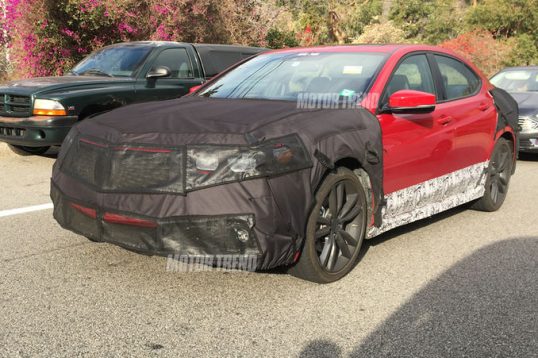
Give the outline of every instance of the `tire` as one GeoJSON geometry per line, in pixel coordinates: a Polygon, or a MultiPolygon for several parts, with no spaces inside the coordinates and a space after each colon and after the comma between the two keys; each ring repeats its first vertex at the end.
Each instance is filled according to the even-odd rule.
{"type": "Polygon", "coordinates": [[[358,176],[346,168],[339,168],[336,173],[329,174],[322,183],[315,196],[315,203],[307,222],[305,243],[298,261],[288,272],[297,277],[317,283],[329,283],[339,280],[352,270],[358,258],[363,241],[366,234],[368,211],[365,190],[358,176]],[[338,212],[334,217],[331,212],[338,212]]]}
{"type": "Polygon", "coordinates": [[[31,147],[14,145],[9,145],[10,149],[17,154],[26,156],[29,155],[41,155],[47,152],[50,148],[50,146],[35,147],[31,147]]]}
{"type": "Polygon", "coordinates": [[[485,193],[483,197],[473,204],[472,208],[479,211],[492,212],[497,211],[505,201],[514,164],[514,157],[511,143],[502,137],[495,145],[487,171],[487,177],[485,185],[485,193]]]}

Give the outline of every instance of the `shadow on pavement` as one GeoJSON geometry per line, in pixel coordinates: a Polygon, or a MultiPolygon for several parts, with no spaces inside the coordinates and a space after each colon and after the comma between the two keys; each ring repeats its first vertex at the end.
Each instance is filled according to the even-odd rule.
{"type": "MultiPolygon", "coordinates": [[[[513,357],[537,357],[538,347],[538,238],[524,238],[503,241],[484,247],[461,261],[430,283],[415,295],[353,350],[351,357],[513,357]]],[[[341,349],[330,341],[317,340],[310,342],[304,349],[300,357],[341,357],[341,349]]]]}

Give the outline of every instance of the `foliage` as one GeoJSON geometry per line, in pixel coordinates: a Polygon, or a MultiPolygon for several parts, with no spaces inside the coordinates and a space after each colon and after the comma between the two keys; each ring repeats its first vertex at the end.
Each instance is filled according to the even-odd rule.
{"type": "Polygon", "coordinates": [[[367,25],[364,30],[363,34],[358,37],[354,42],[360,44],[378,44],[401,43],[405,42],[405,35],[404,31],[396,27],[392,21],[388,21],[383,23],[367,25]]]}
{"type": "Polygon", "coordinates": [[[442,0],[396,0],[393,5],[390,17],[394,22],[398,26],[404,30],[406,39],[413,39],[417,41],[436,44],[443,41],[458,36],[458,29],[462,27],[463,17],[461,9],[457,6],[458,2],[442,0]]]}
{"type": "Polygon", "coordinates": [[[513,49],[504,63],[509,66],[526,65],[538,65],[538,47],[536,42],[529,34],[523,34],[510,40],[511,43],[513,43],[513,49]]]}
{"type": "Polygon", "coordinates": [[[300,45],[296,37],[296,34],[292,31],[282,31],[275,28],[271,28],[268,32],[265,38],[267,43],[267,46],[271,48],[276,49],[287,47],[295,47],[300,45]]]}
{"type": "Polygon", "coordinates": [[[259,25],[263,3],[256,0],[144,0],[7,0],[11,7],[3,27],[9,34],[9,42],[12,49],[12,58],[16,65],[18,77],[26,77],[61,74],[93,50],[112,43],[133,40],[169,40],[191,42],[235,43],[247,45],[254,44],[265,45],[266,27],[259,25]]]}
{"type": "Polygon", "coordinates": [[[470,28],[482,28],[492,33],[494,37],[500,41],[507,41],[514,49],[503,63],[510,65],[525,65],[538,63],[538,0],[484,0],[475,7],[470,9],[467,15],[467,26],[470,28]]]}
{"type": "Polygon", "coordinates": [[[342,25],[344,31],[348,36],[348,38],[355,38],[365,31],[365,27],[373,23],[379,22],[382,12],[382,0],[363,0],[361,1],[354,1],[353,5],[344,10],[349,12],[349,16],[342,25]]]}
{"type": "Polygon", "coordinates": [[[496,38],[503,37],[505,38],[526,33],[530,34],[535,40],[538,40],[538,0],[483,0],[477,6],[470,9],[467,15],[467,23],[470,28],[482,28],[492,33],[496,38]]]}
{"type": "Polygon", "coordinates": [[[145,40],[163,40],[195,42],[229,43],[264,46],[275,48],[324,44],[406,42],[440,44],[466,54],[488,73],[504,65],[522,65],[538,62],[538,0],[266,0],[1,0],[0,17],[0,77],[7,72],[8,65],[15,70],[11,77],[27,77],[63,73],[90,52],[103,46],[122,41],[145,40]]]}
{"type": "Polygon", "coordinates": [[[505,60],[511,51],[511,46],[506,42],[496,41],[490,32],[483,30],[474,30],[460,35],[454,39],[444,42],[440,46],[454,51],[466,57],[470,60],[487,75],[491,75],[498,71],[503,65],[505,60]]]}

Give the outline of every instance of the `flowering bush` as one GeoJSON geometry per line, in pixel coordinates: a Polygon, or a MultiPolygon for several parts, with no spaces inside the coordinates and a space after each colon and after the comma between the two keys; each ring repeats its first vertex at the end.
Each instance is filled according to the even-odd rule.
{"type": "Polygon", "coordinates": [[[6,66],[13,68],[9,77],[26,77],[61,74],[93,50],[115,42],[138,40],[168,40],[189,42],[228,43],[277,47],[358,42],[376,43],[397,42],[425,42],[436,43],[459,35],[442,45],[468,56],[489,75],[504,64],[528,64],[538,62],[538,36],[535,30],[538,19],[536,0],[486,0],[478,2],[435,0],[419,1],[341,0],[75,0],[0,0],[0,80],[6,72],[6,66]],[[466,32],[473,28],[485,29],[466,32]]]}
{"type": "Polygon", "coordinates": [[[2,44],[9,44],[14,71],[13,77],[30,77],[62,74],[86,55],[94,50],[115,42],[138,40],[170,40],[174,41],[232,43],[250,45],[265,45],[265,35],[272,24],[266,23],[260,26],[260,14],[263,9],[263,3],[254,0],[87,0],[6,0],[6,15],[0,25],[6,35],[2,39],[2,44]]]}
{"type": "Polygon", "coordinates": [[[442,43],[440,46],[454,51],[466,57],[470,60],[487,75],[492,75],[503,67],[506,59],[513,47],[505,41],[499,41],[494,39],[492,34],[485,30],[475,30],[460,35],[453,39],[442,43]]]}

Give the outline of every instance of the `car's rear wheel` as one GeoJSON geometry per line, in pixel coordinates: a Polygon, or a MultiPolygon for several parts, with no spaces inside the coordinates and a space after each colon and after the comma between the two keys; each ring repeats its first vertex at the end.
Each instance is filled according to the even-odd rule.
{"type": "Polygon", "coordinates": [[[16,154],[23,155],[41,155],[47,152],[50,148],[50,146],[33,147],[14,145],[10,145],[10,147],[16,154]]]}
{"type": "Polygon", "coordinates": [[[289,271],[293,275],[303,279],[319,283],[328,283],[336,281],[349,273],[356,263],[366,231],[368,211],[365,190],[359,178],[351,170],[344,168],[339,168],[337,172],[329,174],[325,179],[316,194],[315,203],[308,220],[304,246],[298,261],[289,271]]]}
{"type": "Polygon", "coordinates": [[[491,212],[498,210],[505,201],[509,186],[510,179],[512,174],[514,163],[514,157],[511,143],[502,137],[495,145],[487,171],[487,177],[485,185],[485,195],[473,205],[473,209],[482,211],[491,212]]]}

